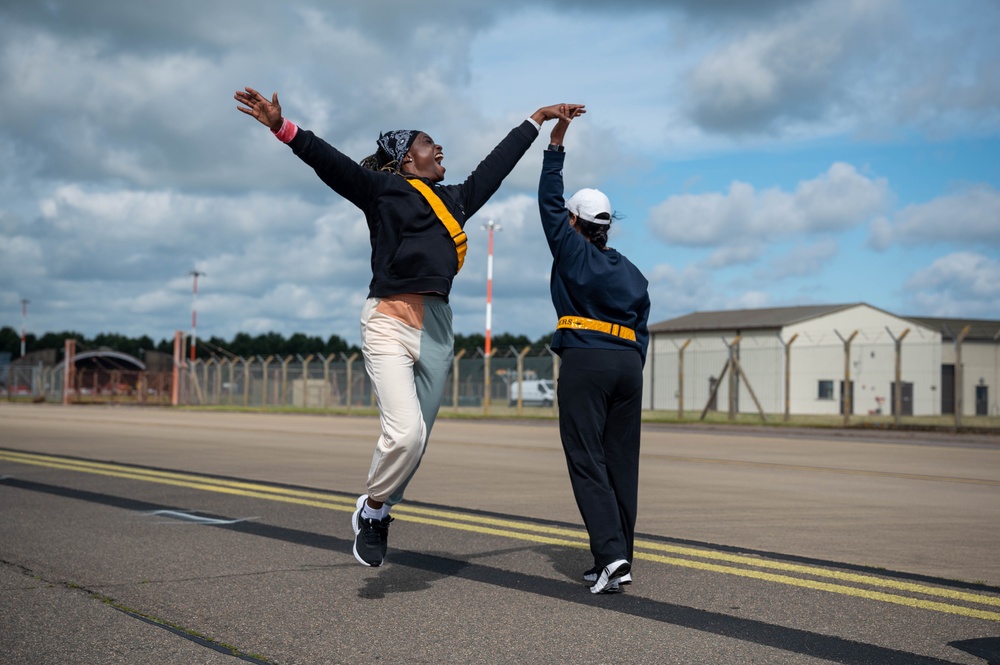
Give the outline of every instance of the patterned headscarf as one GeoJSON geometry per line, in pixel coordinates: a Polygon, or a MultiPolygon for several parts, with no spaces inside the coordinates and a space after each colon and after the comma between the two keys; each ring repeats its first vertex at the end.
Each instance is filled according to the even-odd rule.
{"type": "Polygon", "coordinates": [[[375,153],[365,158],[360,162],[363,167],[373,170],[390,170],[397,171],[401,170],[403,160],[419,132],[418,130],[395,130],[381,134],[377,142],[378,148],[375,153]]]}

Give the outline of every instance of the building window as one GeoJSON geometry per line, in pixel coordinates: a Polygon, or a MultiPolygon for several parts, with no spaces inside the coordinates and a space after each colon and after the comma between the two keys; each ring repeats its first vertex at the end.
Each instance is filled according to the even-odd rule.
{"type": "Polygon", "coordinates": [[[831,380],[820,380],[818,383],[818,399],[823,400],[834,400],[834,382],[831,380]]]}

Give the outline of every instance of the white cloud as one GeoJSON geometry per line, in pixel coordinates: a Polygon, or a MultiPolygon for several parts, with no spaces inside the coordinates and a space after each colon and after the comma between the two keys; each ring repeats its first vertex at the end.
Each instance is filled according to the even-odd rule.
{"type": "Polygon", "coordinates": [[[666,242],[689,246],[741,246],[748,242],[758,242],[774,238],[785,238],[806,233],[847,230],[863,223],[886,206],[888,198],[888,187],[885,179],[871,179],[859,173],[850,164],[834,163],[827,172],[812,180],[803,182],[791,193],[774,188],[758,192],[749,184],[734,181],[727,193],[690,194],[674,195],[650,210],[649,224],[654,233],[666,242]]]}
{"type": "Polygon", "coordinates": [[[886,249],[893,241],[906,245],[949,243],[953,245],[972,247],[992,246],[1000,249],[1000,191],[989,185],[984,184],[971,187],[955,193],[939,197],[926,203],[909,205],[896,213],[892,221],[877,219],[870,225],[869,244],[878,249],[886,249]]]}
{"type": "MultiPolygon", "coordinates": [[[[822,151],[826,163],[859,160],[834,154],[838,148],[866,150],[868,136],[897,136],[909,156],[925,136],[995,137],[1000,126],[999,13],[995,4],[972,0],[818,0],[621,2],[475,3],[446,0],[412,12],[386,12],[383,4],[297,0],[280,5],[251,0],[239,5],[182,0],[157,6],[94,1],[0,3],[0,84],[5,92],[5,118],[0,134],[0,294],[0,326],[18,318],[20,296],[32,299],[33,324],[44,330],[72,329],[167,336],[190,320],[190,269],[206,271],[200,300],[206,332],[228,337],[239,330],[332,333],[357,341],[357,315],[370,278],[368,235],[361,213],[335,195],[263,127],[236,111],[232,91],[245,85],[280,93],[286,115],[357,159],[371,152],[378,131],[405,126],[427,130],[444,145],[449,183],[460,182],[512,126],[543,103],[585,101],[590,111],[567,137],[567,191],[593,185],[614,193],[612,204],[628,218],[612,232],[612,242],[653,276],[654,317],[779,300],[781,284],[770,297],[754,276],[793,273],[805,260],[822,263],[851,230],[871,220],[871,245],[956,243],[966,248],[996,248],[996,171],[973,163],[928,179],[932,196],[954,181],[991,183],[891,213],[887,183],[847,163],[795,171],[822,151]],[[693,179],[733,184],[705,194],[671,197],[652,210],[648,229],[634,223],[681,178],[664,173],[680,161],[693,179]],[[552,35],[602,35],[585,49],[551,49],[552,35]],[[687,267],[685,246],[707,248],[687,267]]],[[[499,330],[542,334],[553,327],[547,284],[550,260],[537,220],[535,189],[548,127],[490,203],[471,223],[469,257],[452,296],[457,330],[481,330],[485,289],[486,219],[493,216],[505,226],[496,241],[494,321],[499,330]]],[[[913,271],[913,257],[903,257],[894,273],[913,271]]]]}
{"type": "Polygon", "coordinates": [[[836,256],[838,248],[837,242],[831,238],[826,238],[808,245],[797,247],[785,255],[775,259],[771,262],[766,273],[770,278],[777,280],[793,277],[801,277],[817,274],[829,260],[836,256]]]}
{"type": "Polygon", "coordinates": [[[739,245],[722,247],[711,254],[704,262],[705,267],[711,269],[750,264],[756,262],[760,257],[763,251],[763,244],[758,242],[749,242],[739,245]]]}
{"type": "Polygon", "coordinates": [[[996,319],[1000,306],[1000,261],[977,252],[956,252],[935,260],[931,265],[916,272],[907,280],[905,287],[908,291],[907,298],[916,311],[934,316],[996,319]]]}
{"type": "Polygon", "coordinates": [[[650,323],[676,317],[694,311],[702,311],[722,308],[724,300],[716,291],[709,271],[696,266],[686,266],[679,269],[669,264],[661,264],[646,274],[649,284],[649,292],[651,303],[650,323]]]}
{"type": "Polygon", "coordinates": [[[745,23],[743,32],[727,31],[691,70],[686,80],[685,107],[694,122],[707,131],[735,135],[815,136],[846,132],[861,134],[901,134],[910,129],[937,136],[992,130],[1000,118],[1000,80],[991,75],[1000,60],[1000,47],[995,37],[999,25],[996,15],[983,11],[982,3],[879,0],[818,0],[773,13],[761,13],[758,21],[745,23]]]}
{"type": "Polygon", "coordinates": [[[691,72],[688,83],[688,109],[697,123],[708,130],[738,133],[775,131],[780,123],[834,122],[850,103],[848,82],[853,75],[863,73],[862,62],[870,63],[871,49],[883,46],[875,36],[887,25],[894,2],[885,0],[838,0],[814,2],[763,20],[743,35],[730,34],[730,39],[705,57],[691,72]]]}

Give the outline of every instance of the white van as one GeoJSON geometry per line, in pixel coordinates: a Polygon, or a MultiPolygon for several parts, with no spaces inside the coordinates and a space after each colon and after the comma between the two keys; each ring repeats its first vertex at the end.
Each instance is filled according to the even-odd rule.
{"type": "MultiPolygon", "coordinates": [[[[522,404],[526,405],[553,406],[555,399],[555,385],[553,380],[547,380],[533,379],[531,380],[525,380],[520,384],[523,388],[522,404]]],[[[510,406],[516,406],[519,395],[519,383],[515,381],[510,384],[510,406]]]]}

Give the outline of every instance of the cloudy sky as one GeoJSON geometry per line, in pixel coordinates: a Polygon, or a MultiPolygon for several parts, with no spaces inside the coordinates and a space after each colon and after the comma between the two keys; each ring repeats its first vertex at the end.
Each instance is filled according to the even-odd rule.
{"type": "MultiPolygon", "coordinates": [[[[368,237],[362,213],[339,198],[263,127],[237,111],[233,92],[244,85],[279,94],[286,116],[358,159],[372,152],[379,130],[422,128],[444,147],[447,182],[460,182],[509,129],[542,105],[576,101],[589,107],[567,136],[566,188],[598,187],[622,216],[609,243],[631,258],[651,280],[652,322],[705,310],[862,302],[902,315],[1000,318],[1000,4],[987,0],[661,0],[401,3],[316,0],[142,3],[99,0],[8,0],[0,5],[0,323],[21,330],[21,299],[28,299],[28,331],[110,332],[163,339],[191,326],[193,269],[199,271],[198,335],[231,338],[236,332],[335,335],[359,344],[358,317],[370,277],[368,237]]],[[[547,286],[550,261],[539,225],[535,194],[550,123],[497,195],[469,222],[470,250],[452,296],[456,332],[471,334],[485,329],[487,220],[501,225],[495,237],[493,330],[538,337],[555,328],[547,286]]]]}

